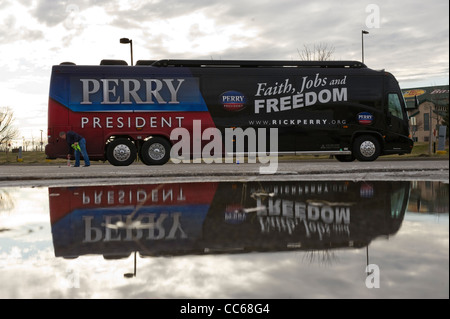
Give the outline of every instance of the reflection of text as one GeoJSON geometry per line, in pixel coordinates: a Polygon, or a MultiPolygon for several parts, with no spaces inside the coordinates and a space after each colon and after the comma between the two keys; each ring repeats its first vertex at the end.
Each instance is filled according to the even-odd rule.
{"type": "Polygon", "coordinates": [[[100,227],[94,225],[94,216],[83,216],[84,230],[85,228],[83,243],[90,243],[102,241],[104,242],[125,241],[130,241],[142,239],[153,240],[167,240],[180,238],[183,239],[188,238],[181,226],[180,218],[182,213],[176,212],[174,213],[163,213],[159,214],[151,213],[144,213],[137,216],[129,215],[102,215],[103,220],[100,227]]]}
{"type": "Polygon", "coordinates": [[[302,224],[308,238],[318,234],[320,241],[325,236],[329,236],[336,234],[350,236],[350,231],[349,227],[350,221],[350,205],[341,205],[318,203],[314,203],[296,202],[291,200],[281,199],[269,199],[266,207],[262,204],[259,198],[256,205],[261,209],[258,212],[258,219],[263,233],[276,232],[286,232],[291,235],[302,224]]]}
{"type": "Polygon", "coordinates": [[[148,191],[143,189],[131,190],[97,190],[89,192],[82,191],[82,201],[83,205],[93,204],[98,205],[103,204],[101,205],[131,204],[133,205],[147,202],[153,204],[178,202],[184,202],[186,198],[182,187],[178,189],[155,189],[148,191]]]}

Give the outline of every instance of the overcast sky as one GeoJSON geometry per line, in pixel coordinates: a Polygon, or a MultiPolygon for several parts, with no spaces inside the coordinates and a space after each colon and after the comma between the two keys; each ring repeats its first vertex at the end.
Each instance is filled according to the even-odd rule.
{"type": "Polygon", "coordinates": [[[376,1],[332,0],[303,1],[299,0],[229,0],[225,1],[209,0],[155,0],[151,1],[137,0],[124,1],[120,0],[0,0],[0,93],[2,98],[0,108],[7,106],[12,108],[22,137],[40,139],[40,129],[46,136],[49,80],[52,65],[67,61],[83,64],[98,64],[104,58],[130,60],[130,46],[118,43],[121,37],[127,37],[133,40],[134,60],[174,58],[191,59],[265,59],[294,60],[299,58],[299,53],[304,47],[322,43],[334,48],[333,60],[361,60],[361,30],[370,31],[364,38],[365,63],[371,68],[387,70],[396,76],[402,88],[439,85],[448,85],[449,71],[449,0],[376,1]]]}

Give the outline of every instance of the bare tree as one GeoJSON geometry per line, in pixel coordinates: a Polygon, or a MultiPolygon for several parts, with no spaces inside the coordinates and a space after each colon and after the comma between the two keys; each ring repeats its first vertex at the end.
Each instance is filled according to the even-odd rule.
{"type": "Polygon", "coordinates": [[[23,142],[25,150],[24,148],[24,151],[28,151],[28,147],[30,146],[31,142],[28,140],[27,140],[23,142]]]}
{"type": "Polygon", "coordinates": [[[335,50],[334,46],[329,45],[325,43],[320,43],[318,44],[314,44],[312,48],[307,45],[304,45],[304,47],[302,51],[301,51],[297,49],[300,59],[300,60],[307,61],[324,61],[331,60],[333,54],[335,50]]]}
{"type": "Polygon", "coordinates": [[[6,107],[5,107],[1,109],[0,110],[0,145],[1,147],[4,143],[6,146],[6,150],[8,145],[6,145],[14,139],[18,137],[19,133],[19,131],[13,125],[14,120],[14,116],[13,112],[10,108],[6,107]]]}

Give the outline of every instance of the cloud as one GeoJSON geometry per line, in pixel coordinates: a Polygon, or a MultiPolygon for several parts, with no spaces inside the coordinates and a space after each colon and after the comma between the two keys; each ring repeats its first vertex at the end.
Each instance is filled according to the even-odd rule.
{"type": "Polygon", "coordinates": [[[11,43],[19,41],[36,41],[40,40],[44,38],[44,33],[40,30],[35,30],[23,25],[13,14],[7,14],[4,18],[0,20],[0,43],[5,44],[11,43]]]}
{"type": "MultiPolygon", "coordinates": [[[[320,43],[326,43],[335,47],[335,59],[360,59],[361,45],[360,30],[365,29],[370,13],[367,9],[370,1],[353,2],[348,0],[340,1],[325,0],[318,2],[304,3],[292,0],[247,2],[237,1],[200,1],[188,2],[176,0],[154,1],[133,0],[128,2],[116,1],[90,1],[82,0],[58,3],[48,0],[40,0],[32,11],[37,19],[48,26],[55,26],[62,22],[67,29],[77,29],[64,37],[64,45],[69,46],[75,38],[83,36],[96,24],[103,24],[134,38],[135,47],[140,46],[149,51],[148,55],[170,58],[181,55],[185,58],[204,58],[212,55],[224,58],[293,59],[298,58],[297,50],[305,45],[320,43]],[[91,15],[93,8],[97,8],[96,15],[91,15]]],[[[448,3],[437,1],[412,3],[406,6],[399,2],[380,1],[377,5],[379,10],[379,28],[371,29],[366,41],[368,63],[379,67],[377,61],[385,61],[369,54],[371,47],[376,46],[384,49],[378,55],[389,55],[395,64],[404,60],[400,55],[404,49],[418,50],[422,53],[438,42],[448,43],[448,25],[435,23],[433,17],[448,9],[448,3]],[[391,52],[399,51],[394,60],[391,52]]],[[[448,48],[442,46],[440,50],[442,56],[448,56],[448,48]]]]}
{"type": "Polygon", "coordinates": [[[54,26],[64,21],[71,10],[71,8],[80,8],[76,3],[82,1],[74,1],[69,4],[64,1],[60,1],[42,0],[38,1],[36,7],[31,10],[32,15],[40,22],[50,27],[54,26]]]}

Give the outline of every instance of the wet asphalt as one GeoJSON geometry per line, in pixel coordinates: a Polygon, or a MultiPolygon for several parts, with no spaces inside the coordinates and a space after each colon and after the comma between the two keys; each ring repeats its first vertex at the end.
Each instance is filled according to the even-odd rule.
{"type": "Polygon", "coordinates": [[[0,165],[0,186],[35,186],[79,184],[89,185],[93,183],[98,184],[137,183],[141,182],[152,183],[198,181],[257,180],[397,180],[430,180],[448,182],[449,178],[449,159],[381,160],[370,162],[360,162],[342,163],[335,160],[322,160],[274,161],[266,163],[214,163],[210,164],[202,163],[182,163],[178,164],[170,163],[160,166],[147,166],[138,162],[127,167],[113,166],[107,163],[95,162],[89,167],[72,167],[62,164],[49,163],[38,165],[21,163],[6,165],[0,165]]]}

